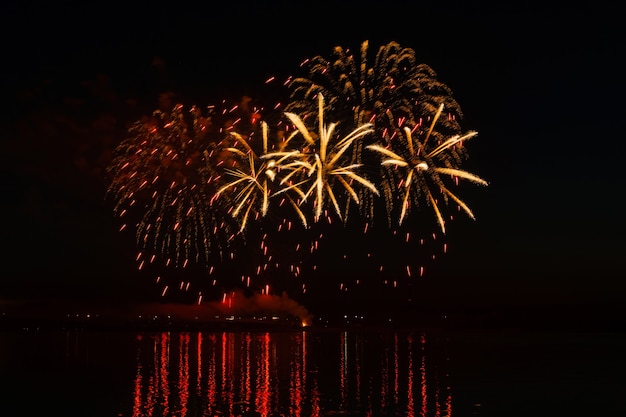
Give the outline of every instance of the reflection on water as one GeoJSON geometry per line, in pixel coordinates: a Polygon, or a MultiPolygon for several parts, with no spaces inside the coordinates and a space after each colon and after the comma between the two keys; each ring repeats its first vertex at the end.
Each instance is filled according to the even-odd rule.
{"type": "Polygon", "coordinates": [[[626,333],[499,331],[412,332],[389,329],[378,333],[371,329],[351,328],[347,331],[318,328],[304,331],[173,333],[143,333],[85,330],[81,329],[0,331],[0,374],[4,383],[0,393],[0,416],[128,417],[265,416],[367,416],[386,417],[409,416],[525,416],[626,416],[626,360],[626,333]]]}
{"type": "Polygon", "coordinates": [[[133,416],[322,416],[331,415],[452,416],[452,403],[450,390],[446,383],[446,355],[440,343],[431,343],[425,333],[304,332],[242,332],[141,334],[137,336],[136,374],[133,389],[133,416]]]}

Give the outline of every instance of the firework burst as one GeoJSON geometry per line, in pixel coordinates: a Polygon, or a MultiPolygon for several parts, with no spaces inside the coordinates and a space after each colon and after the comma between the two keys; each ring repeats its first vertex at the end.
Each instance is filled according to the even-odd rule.
{"type": "Polygon", "coordinates": [[[335,118],[357,126],[367,123],[372,123],[378,137],[383,137],[388,129],[398,120],[414,125],[419,124],[420,119],[432,118],[440,104],[444,104],[448,113],[444,123],[440,124],[437,128],[443,134],[455,134],[461,132],[457,119],[462,116],[460,106],[452,96],[450,88],[438,80],[435,71],[426,64],[419,64],[413,49],[401,47],[397,42],[391,42],[380,47],[376,53],[373,66],[368,67],[368,41],[363,41],[360,50],[360,61],[348,50],[340,46],[334,47],[331,60],[318,56],[305,60],[302,65],[308,76],[292,78],[288,86],[291,92],[289,101],[284,110],[296,113],[305,118],[316,113],[311,99],[322,93],[326,98],[325,111],[335,118]]]}
{"type": "Polygon", "coordinates": [[[429,128],[425,131],[414,128],[404,127],[404,135],[398,135],[390,146],[368,145],[367,148],[380,154],[383,158],[380,164],[384,167],[389,167],[387,178],[393,178],[397,179],[384,186],[398,191],[401,203],[398,223],[401,224],[412,206],[417,207],[425,200],[433,209],[442,232],[445,233],[445,222],[435,195],[440,193],[444,203],[448,203],[449,199],[457,203],[470,217],[474,218],[473,213],[465,203],[452,192],[444,179],[451,178],[456,182],[459,178],[483,185],[487,185],[486,181],[466,171],[459,169],[456,148],[477,134],[473,131],[462,135],[455,135],[443,141],[436,141],[432,138],[432,134],[443,110],[443,103],[435,115],[429,128]],[[423,139],[413,138],[415,132],[423,135],[423,139]]]}
{"type": "Polygon", "coordinates": [[[161,257],[167,265],[186,267],[190,262],[207,263],[217,252],[220,256],[226,242],[234,236],[228,218],[217,204],[211,205],[211,197],[214,192],[214,170],[210,162],[211,145],[207,138],[210,122],[196,106],[185,112],[182,105],[176,105],[171,112],[155,111],[152,117],[136,122],[130,130],[130,136],[117,146],[115,156],[108,169],[112,180],[107,192],[115,200],[114,213],[122,220],[129,220],[122,224],[121,229],[135,228],[137,243],[141,251],[138,260],[140,268],[147,262],[154,262],[155,257],[161,257]]]}
{"type": "MultiPolygon", "coordinates": [[[[325,124],[324,117],[324,95],[318,94],[318,133],[312,133],[300,116],[289,112],[284,113],[296,128],[282,146],[289,146],[291,140],[298,136],[302,138],[304,146],[285,163],[280,164],[280,171],[285,173],[279,183],[286,186],[278,192],[295,191],[301,199],[302,204],[312,199],[313,213],[313,218],[315,222],[319,221],[327,203],[331,204],[336,215],[343,221],[347,219],[349,200],[359,205],[359,198],[355,188],[364,187],[374,194],[379,194],[373,183],[356,171],[362,165],[351,161],[349,150],[361,139],[372,132],[371,125],[367,124],[360,126],[343,137],[337,137],[336,133],[337,123],[325,124]]],[[[267,154],[268,158],[283,155],[279,154],[267,154]]]]}
{"type": "MultiPolygon", "coordinates": [[[[285,161],[299,153],[295,151],[287,152],[274,152],[268,155],[268,125],[262,121],[262,152],[259,156],[245,137],[235,132],[230,133],[234,139],[232,146],[227,147],[222,151],[230,154],[229,161],[224,169],[225,175],[232,180],[227,182],[218,189],[215,195],[216,200],[222,198],[228,202],[232,216],[239,219],[241,226],[240,230],[243,232],[251,215],[257,220],[268,213],[270,198],[273,194],[271,186],[276,177],[277,172],[285,161]]],[[[307,220],[299,207],[294,201],[290,199],[292,205],[305,225],[307,220]]]]}

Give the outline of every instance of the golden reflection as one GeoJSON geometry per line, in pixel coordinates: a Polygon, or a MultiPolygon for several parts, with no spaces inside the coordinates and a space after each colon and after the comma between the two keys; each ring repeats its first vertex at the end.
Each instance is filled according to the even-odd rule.
{"type": "Polygon", "coordinates": [[[347,331],[323,333],[305,330],[292,332],[259,332],[165,333],[137,335],[136,367],[132,395],[132,417],[193,416],[211,417],[216,416],[229,417],[251,415],[262,417],[285,415],[296,417],[317,417],[341,413],[365,415],[401,415],[413,417],[452,417],[452,395],[447,379],[448,360],[437,341],[430,341],[426,334],[393,332],[372,333],[347,331]]]}

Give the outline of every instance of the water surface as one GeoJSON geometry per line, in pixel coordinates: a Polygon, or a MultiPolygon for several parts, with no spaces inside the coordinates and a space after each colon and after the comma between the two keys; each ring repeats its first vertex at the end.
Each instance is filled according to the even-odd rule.
{"type": "Polygon", "coordinates": [[[0,333],[0,362],[5,388],[2,392],[3,415],[12,416],[276,416],[526,416],[626,415],[626,335],[618,333],[563,333],[498,331],[428,332],[407,330],[347,328],[264,331],[158,332],[124,332],[75,330],[55,331],[16,331],[0,333]]]}

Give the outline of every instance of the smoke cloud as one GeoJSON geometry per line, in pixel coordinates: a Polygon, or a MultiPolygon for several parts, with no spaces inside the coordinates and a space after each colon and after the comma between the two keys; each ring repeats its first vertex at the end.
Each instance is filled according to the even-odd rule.
{"type": "Polygon", "coordinates": [[[242,291],[234,291],[229,293],[220,301],[204,302],[199,305],[190,305],[170,303],[162,303],[144,304],[134,307],[135,313],[159,315],[157,316],[169,315],[179,320],[199,320],[210,319],[216,316],[235,316],[243,318],[249,318],[263,316],[291,316],[299,319],[305,325],[311,324],[314,317],[304,306],[292,299],[284,292],[280,295],[264,294],[254,294],[248,297],[242,291]]]}

